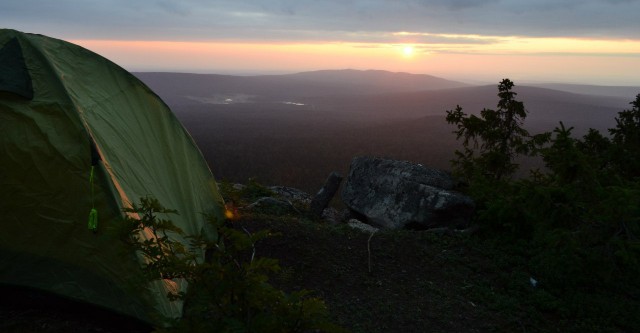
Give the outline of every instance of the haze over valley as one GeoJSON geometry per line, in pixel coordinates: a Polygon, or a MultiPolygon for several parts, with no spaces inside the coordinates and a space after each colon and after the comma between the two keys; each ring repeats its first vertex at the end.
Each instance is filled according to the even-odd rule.
{"type": "MultiPolygon", "coordinates": [[[[317,190],[331,171],[345,173],[353,156],[374,155],[407,160],[448,170],[457,146],[452,126],[444,120],[445,112],[461,105],[466,113],[477,113],[484,108],[495,108],[497,103],[497,84],[476,86],[433,76],[382,71],[326,70],[285,75],[243,76],[157,72],[134,73],[166,101],[193,136],[218,179],[241,182],[254,177],[264,183],[297,187],[312,192],[317,190]]],[[[582,135],[591,127],[605,133],[614,126],[617,113],[629,107],[629,103],[640,91],[640,87],[555,84],[520,85],[516,82],[514,90],[529,112],[525,125],[532,134],[551,130],[562,121],[566,125],[575,127],[574,134],[582,135]]]]}

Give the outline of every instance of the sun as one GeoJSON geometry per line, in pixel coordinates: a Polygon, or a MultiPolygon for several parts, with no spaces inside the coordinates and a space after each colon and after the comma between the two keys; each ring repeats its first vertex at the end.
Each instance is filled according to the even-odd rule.
{"type": "Polygon", "coordinates": [[[414,54],[414,48],[411,46],[405,46],[403,49],[403,55],[405,58],[409,58],[413,56],[414,54]]]}

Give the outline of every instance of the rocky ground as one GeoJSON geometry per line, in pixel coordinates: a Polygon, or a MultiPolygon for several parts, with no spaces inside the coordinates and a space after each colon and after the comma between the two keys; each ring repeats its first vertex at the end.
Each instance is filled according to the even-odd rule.
{"type": "MultiPolygon", "coordinates": [[[[221,188],[227,202],[235,205],[232,224],[249,232],[270,229],[274,235],[255,244],[256,256],[278,259],[283,270],[271,278],[271,283],[286,291],[305,289],[324,300],[335,322],[353,332],[371,333],[395,332],[627,332],[640,315],[637,298],[630,294],[598,294],[590,290],[572,290],[568,292],[553,290],[531,272],[532,250],[524,243],[507,243],[481,229],[473,233],[462,233],[440,228],[428,230],[396,230],[354,229],[342,220],[316,218],[308,212],[309,196],[291,189],[268,189],[254,183],[247,186],[223,184],[221,188]],[[609,303],[616,311],[604,311],[593,307],[609,303]],[[273,195],[277,200],[264,200],[273,195]],[[610,317],[613,312],[620,318],[610,317]]],[[[151,332],[152,328],[127,318],[99,309],[27,290],[4,287],[0,291],[0,332],[151,332]]]]}
{"type": "MultiPolygon", "coordinates": [[[[234,223],[252,232],[267,228],[278,234],[257,244],[257,255],[278,258],[283,269],[281,273],[273,277],[273,283],[286,290],[308,289],[326,301],[335,321],[354,332],[481,332],[494,330],[519,330],[520,324],[530,329],[536,325],[517,307],[506,313],[494,313],[494,305],[475,296],[477,288],[501,288],[493,280],[493,276],[502,273],[493,264],[485,266],[491,260],[486,254],[480,253],[464,239],[423,232],[377,232],[373,235],[341,225],[336,226],[289,217],[271,217],[263,215],[242,218],[234,223]]],[[[5,288],[0,309],[0,332],[148,332],[152,329],[130,319],[102,310],[35,292],[5,288]]],[[[522,285],[526,290],[526,277],[522,276],[522,285]]]]}
{"type": "MultiPolygon", "coordinates": [[[[256,256],[278,258],[283,271],[272,278],[272,283],[285,290],[309,289],[325,300],[335,322],[354,332],[626,332],[623,328],[607,325],[608,318],[577,318],[577,314],[568,312],[565,300],[547,291],[542,280],[535,287],[531,282],[526,252],[513,248],[505,248],[480,234],[464,235],[418,231],[378,231],[373,234],[341,225],[334,225],[297,217],[259,214],[242,216],[233,223],[252,232],[267,228],[278,234],[256,244],[256,256]]],[[[142,324],[106,311],[44,295],[4,288],[0,305],[0,332],[130,332],[141,333],[153,330],[142,324]]],[[[583,291],[584,299],[588,299],[589,291],[583,291]]]]}

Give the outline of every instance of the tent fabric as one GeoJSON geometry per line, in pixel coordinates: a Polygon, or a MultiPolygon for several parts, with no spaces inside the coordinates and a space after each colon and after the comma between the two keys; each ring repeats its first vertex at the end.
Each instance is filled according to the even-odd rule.
{"type": "Polygon", "coordinates": [[[27,70],[18,40],[13,38],[0,49],[0,91],[5,91],[17,94],[31,100],[33,97],[33,90],[30,77],[27,70]]]}
{"type": "MultiPolygon", "coordinates": [[[[166,293],[170,290],[186,290],[184,281],[161,280],[150,284],[143,282],[140,259],[113,232],[123,221],[122,209],[146,196],[154,196],[167,208],[175,209],[180,213],[169,218],[188,235],[202,234],[214,240],[216,232],[208,228],[203,215],[208,213],[223,219],[223,202],[211,172],[195,143],[164,102],[145,85],[125,70],[99,55],[73,44],[44,36],[1,29],[0,38],[0,283],[33,287],[101,306],[156,324],[167,318],[175,318],[181,316],[182,304],[167,300],[166,293]],[[93,232],[87,228],[89,213],[94,206],[98,213],[97,231],[93,232]],[[90,181],[91,166],[95,165],[93,185],[90,181]],[[29,100],[29,85],[32,85],[32,96],[29,100]]],[[[187,243],[184,238],[173,234],[175,240],[187,243]]]]}

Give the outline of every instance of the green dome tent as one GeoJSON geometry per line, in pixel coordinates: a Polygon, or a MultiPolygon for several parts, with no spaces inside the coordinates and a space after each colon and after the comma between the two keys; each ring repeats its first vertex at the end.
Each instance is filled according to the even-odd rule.
{"type": "Polygon", "coordinates": [[[161,280],[156,283],[141,284],[141,264],[130,248],[108,231],[119,223],[124,223],[122,209],[146,196],[153,196],[166,207],[178,210],[179,214],[172,217],[173,222],[188,235],[202,234],[215,238],[215,232],[207,228],[202,214],[223,215],[223,203],[212,175],[195,143],[161,99],[130,73],[106,59],[74,44],[44,36],[3,29],[0,33],[0,284],[24,286],[47,291],[107,308],[159,325],[164,318],[176,318],[182,314],[182,303],[166,300],[168,290],[186,290],[185,282],[161,280]],[[98,227],[88,225],[91,209],[98,210],[98,227]]]}

